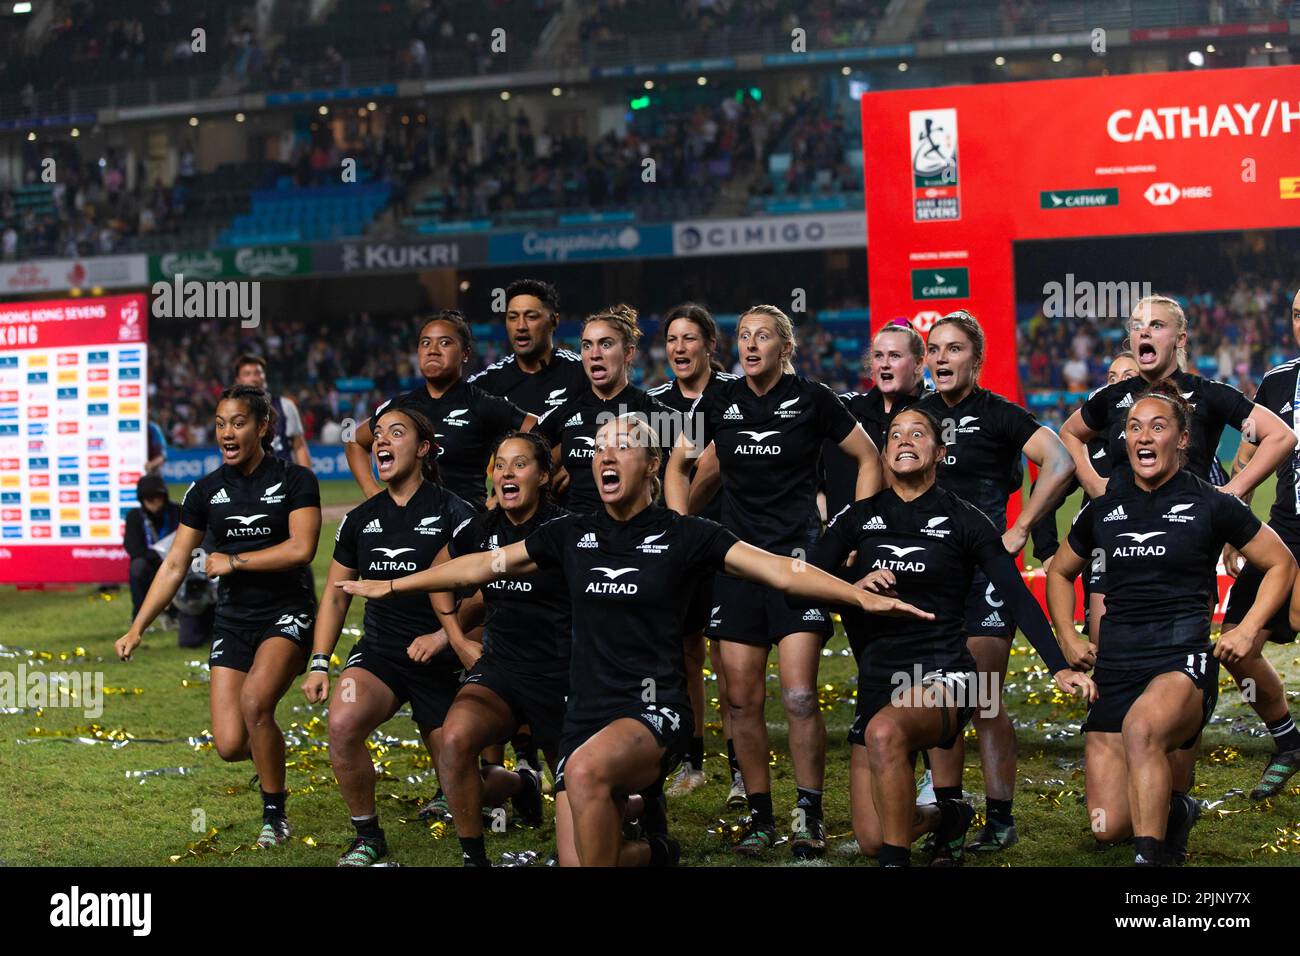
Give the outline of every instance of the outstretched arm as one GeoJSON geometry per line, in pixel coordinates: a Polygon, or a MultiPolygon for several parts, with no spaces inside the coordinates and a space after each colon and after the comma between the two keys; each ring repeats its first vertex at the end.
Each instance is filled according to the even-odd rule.
{"type": "Polygon", "coordinates": [[[397,593],[452,591],[479,587],[498,578],[520,576],[535,572],[539,567],[528,553],[525,542],[520,541],[498,550],[468,554],[441,564],[436,563],[426,570],[388,581],[341,581],[336,585],[348,593],[372,599],[382,599],[397,593]]]}

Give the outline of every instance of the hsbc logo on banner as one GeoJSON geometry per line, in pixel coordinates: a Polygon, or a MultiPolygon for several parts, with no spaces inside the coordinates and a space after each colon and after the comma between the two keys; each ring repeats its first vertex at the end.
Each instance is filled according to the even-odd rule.
{"type": "Polygon", "coordinates": [[[1143,194],[1144,198],[1154,206],[1167,206],[1172,205],[1180,199],[1211,199],[1213,195],[1211,186],[1197,186],[1180,188],[1172,183],[1152,183],[1143,194]]]}
{"type": "Polygon", "coordinates": [[[912,324],[915,329],[923,335],[927,334],[933,326],[944,314],[936,310],[924,310],[917,313],[912,320],[912,324]]]}

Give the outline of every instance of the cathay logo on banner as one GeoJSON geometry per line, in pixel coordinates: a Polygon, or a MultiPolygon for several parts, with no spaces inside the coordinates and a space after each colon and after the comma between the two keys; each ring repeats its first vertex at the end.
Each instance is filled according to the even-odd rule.
{"type": "Polygon", "coordinates": [[[1115,142],[1128,143],[1151,139],[1156,141],[1248,136],[1268,137],[1275,128],[1285,135],[1300,127],[1300,102],[1274,98],[1266,102],[1218,104],[1212,111],[1210,106],[1171,106],[1143,109],[1135,116],[1133,109],[1114,110],[1107,119],[1107,135],[1115,142]]]}

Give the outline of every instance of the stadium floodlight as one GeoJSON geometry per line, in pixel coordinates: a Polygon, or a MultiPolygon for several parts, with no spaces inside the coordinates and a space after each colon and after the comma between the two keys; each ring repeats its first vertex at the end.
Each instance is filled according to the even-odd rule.
{"type": "Polygon", "coordinates": [[[1058,63],[1062,62],[1063,58],[1062,54],[1058,52],[1053,53],[1051,59],[1053,63],[1058,63]]]}
{"type": "Polygon", "coordinates": [[[241,112],[236,113],[234,118],[237,123],[241,123],[245,122],[246,118],[245,113],[241,112]]]}
{"type": "Polygon", "coordinates": [[[563,93],[563,89],[558,86],[552,87],[551,93],[553,97],[560,97],[563,93]]]}
{"type": "Polygon", "coordinates": [[[708,81],[707,77],[703,76],[699,76],[697,79],[697,85],[702,87],[707,85],[708,81]]]}
{"type": "Polygon", "coordinates": [[[841,74],[846,77],[851,75],[852,71],[851,67],[847,66],[841,67],[841,74]]]}
{"type": "Polygon", "coordinates": [[[192,127],[196,127],[199,123],[197,116],[191,116],[188,121],[188,124],[192,127]]]}
{"type": "Polygon", "coordinates": [[[1207,44],[1204,52],[1212,54],[1216,52],[1214,44],[1207,44]]]}
{"type": "Polygon", "coordinates": [[[73,127],[70,132],[70,136],[73,138],[79,138],[80,134],[79,128],[73,127]]]}
{"type": "Polygon", "coordinates": [[[996,66],[1001,67],[1005,66],[1006,62],[1006,58],[1000,55],[995,58],[994,62],[996,66]]]}
{"type": "Polygon", "coordinates": [[[1202,67],[1205,62],[1204,54],[1198,50],[1192,50],[1187,55],[1188,62],[1194,67],[1202,67]]]}
{"type": "Polygon", "coordinates": [[[326,116],[329,112],[329,108],[325,105],[321,105],[318,109],[319,114],[322,116],[326,116]]]}
{"type": "Polygon", "coordinates": [[[29,132],[27,139],[29,142],[33,142],[37,139],[35,132],[29,132]]]}
{"type": "Polygon", "coordinates": [[[651,79],[644,80],[643,88],[648,91],[655,89],[655,81],[651,79]]]}
{"type": "Polygon", "coordinates": [[[377,104],[373,101],[371,101],[366,104],[366,110],[372,112],[377,111],[377,104]]]}
{"type": "Polygon", "coordinates": [[[903,61],[898,64],[897,68],[899,72],[906,72],[909,68],[907,61],[903,61]]]}
{"type": "Polygon", "coordinates": [[[503,101],[508,101],[511,97],[510,91],[504,90],[500,94],[500,99],[503,101]]]}
{"type": "Polygon", "coordinates": [[[12,9],[12,13],[16,15],[29,14],[32,12],[32,6],[31,2],[14,2],[12,9]]]}

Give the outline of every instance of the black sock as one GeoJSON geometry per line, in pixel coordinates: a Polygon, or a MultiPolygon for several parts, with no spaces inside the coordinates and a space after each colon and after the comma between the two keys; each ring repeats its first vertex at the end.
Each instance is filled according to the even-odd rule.
{"type": "Polygon", "coordinates": [[[733,777],[741,772],[738,764],[733,740],[729,738],[726,741],[726,747],[730,771],[733,777]]]}
{"type": "Polygon", "coordinates": [[[704,740],[703,736],[696,736],[692,738],[686,759],[691,765],[692,769],[698,771],[703,768],[704,758],[704,740]]]}
{"type": "Polygon", "coordinates": [[[477,837],[463,837],[459,838],[462,851],[463,862],[467,865],[484,866],[490,865],[486,854],[484,837],[481,835],[477,837]]]}
{"type": "Polygon", "coordinates": [[[661,783],[640,792],[644,803],[644,808],[641,814],[641,822],[646,834],[666,834],[668,830],[668,824],[666,812],[666,801],[664,797],[661,783]]]}
{"type": "Polygon", "coordinates": [[[910,847],[886,844],[882,844],[876,856],[877,861],[881,867],[911,867],[911,854],[910,847]]]}
{"type": "Polygon", "coordinates": [[[921,758],[925,768],[928,772],[932,770],[929,755],[927,750],[921,750],[921,758]]]}
{"type": "Polygon", "coordinates": [[[384,841],[384,832],[379,825],[379,815],[375,814],[365,818],[352,817],[351,821],[359,836],[374,841],[384,841]]]}
{"type": "Polygon", "coordinates": [[[796,808],[804,811],[807,818],[821,820],[823,815],[822,806],[822,791],[807,788],[797,787],[797,793],[796,808]]]}
{"type": "Polygon", "coordinates": [[[949,830],[959,821],[961,801],[957,799],[945,798],[938,800],[937,805],[940,815],[939,827],[935,830],[949,830]]]}
{"type": "Polygon", "coordinates": [[[513,739],[512,744],[515,753],[516,761],[523,760],[527,762],[532,769],[537,770],[541,765],[537,747],[531,734],[524,734],[520,733],[513,739]]]}
{"type": "Polygon", "coordinates": [[[1134,837],[1135,861],[1138,865],[1161,866],[1165,864],[1165,854],[1164,841],[1151,837],[1134,837]]]}
{"type": "Polygon", "coordinates": [[[1174,790],[1171,794],[1170,805],[1166,828],[1166,837],[1184,823],[1189,811],[1187,806],[1186,795],[1174,790]]]}
{"type": "Polygon", "coordinates": [[[1014,821],[1012,813],[1012,800],[997,800],[990,798],[986,800],[986,814],[988,819],[1003,825],[1012,825],[1014,821]]]}
{"type": "Polygon", "coordinates": [[[773,813],[772,797],[770,793],[757,793],[749,792],[747,797],[751,818],[755,823],[759,823],[774,827],[775,823],[773,813]]]}
{"type": "Polygon", "coordinates": [[[948,787],[934,787],[934,793],[937,802],[941,803],[944,801],[960,801],[963,796],[962,787],[959,785],[948,787]]]}
{"type": "Polygon", "coordinates": [[[1273,738],[1277,752],[1285,752],[1300,749],[1300,732],[1289,712],[1273,722],[1266,721],[1266,726],[1273,738]]]}
{"type": "Polygon", "coordinates": [[[275,819],[283,819],[286,815],[287,792],[271,793],[261,789],[261,794],[263,805],[263,822],[269,822],[275,819]]]}

